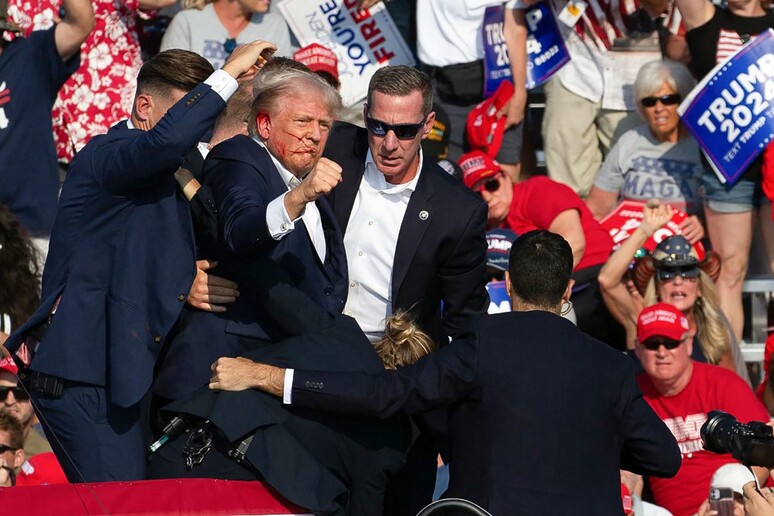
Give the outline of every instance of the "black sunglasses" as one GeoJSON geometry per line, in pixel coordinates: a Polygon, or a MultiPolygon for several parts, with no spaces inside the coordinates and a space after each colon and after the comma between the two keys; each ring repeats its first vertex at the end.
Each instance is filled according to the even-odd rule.
{"type": "Polygon", "coordinates": [[[0,454],[4,453],[8,451],[16,451],[20,449],[21,448],[18,448],[7,445],[0,444],[0,454]]]}
{"type": "Polygon", "coordinates": [[[670,339],[662,337],[652,337],[642,342],[641,345],[646,349],[651,351],[655,351],[659,349],[662,344],[667,350],[672,350],[678,347],[682,341],[670,339]]]}
{"type": "Polygon", "coordinates": [[[376,119],[367,116],[365,120],[367,130],[376,136],[381,137],[386,136],[388,132],[393,131],[397,139],[408,140],[415,138],[424,125],[427,118],[427,114],[420,123],[412,124],[404,124],[392,125],[376,119]]]}
{"type": "Polygon", "coordinates": [[[683,279],[690,280],[698,278],[700,275],[700,268],[693,266],[689,266],[687,267],[657,268],[656,272],[656,278],[660,281],[666,281],[674,279],[677,275],[683,279]]]}
{"type": "Polygon", "coordinates": [[[14,396],[17,401],[25,401],[29,400],[29,393],[22,388],[18,387],[0,386],[0,400],[5,401],[7,398],[9,392],[12,392],[14,396]]]}
{"type": "Polygon", "coordinates": [[[223,47],[229,56],[234,51],[237,46],[236,39],[234,38],[227,38],[223,44],[223,47]]]}
{"type": "Polygon", "coordinates": [[[665,106],[669,106],[678,104],[682,100],[681,94],[675,93],[673,94],[664,95],[657,97],[653,96],[645,97],[640,100],[641,104],[645,107],[653,107],[658,103],[656,102],[661,102],[665,106]]]}
{"type": "Polygon", "coordinates": [[[477,191],[485,190],[489,192],[493,192],[497,191],[500,187],[500,181],[499,177],[493,177],[486,180],[483,184],[477,191]]]}

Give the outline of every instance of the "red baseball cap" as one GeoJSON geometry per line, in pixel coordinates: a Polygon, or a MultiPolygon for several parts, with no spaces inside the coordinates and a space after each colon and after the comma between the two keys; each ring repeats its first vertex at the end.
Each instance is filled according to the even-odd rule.
{"type": "Polygon", "coordinates": [[[646,308],[639,314],[637,325],[637,338],[639,342],[643,342],[654,336],[661,336],[672,340],[679,341],[684,338],[685,333],[689,331],[689,326],[688,321],[684,314],[673,306],[665,303],[659,303],[646,308]]]}
{"type": "Polygon", "coordinates": [[[510,81],[505,80],[501,82],[494,94],[475,106],[468,114],[466,128],[467,139],[471,148],[482,151],[492,157],[496,157],[499,152],[505,131],[506,117],[497,118],[496,114],[508,101],[514,95],[514,87],[510,81]]]}
{"type": "Polygon", "coordinates": [[[463,182],[467,187],[472,189],[476,184],[485,179],[496,176],[501,170],[499,163],[488,155],[480,151],[472,151],[461,156],[458,162],[463,172],[463,182]]]}
{"type": "Polygon", "coordinates": [[[18,375],[18,368],[13,359],[9,356],[0,360],[0,371],[4,371],[12,374],[13,375],[18,375]]]}
{"type": "Polygon", "coordinates": [[[17,477],[17,486],[27,486],[53,484],[62,484],[69,483],[53,452],[43,452],[35,455],[31,457],[22,465],[17,477]]]}
{"type": "Polygon", "coordinates": [[[293,54],[293,59],[305,65],[314,72],[327,72],[338,81],[339,76],[338,71],[338,60],[336,54],[328,48],[318,43],[314,43],[302,48],[293,54]]]}

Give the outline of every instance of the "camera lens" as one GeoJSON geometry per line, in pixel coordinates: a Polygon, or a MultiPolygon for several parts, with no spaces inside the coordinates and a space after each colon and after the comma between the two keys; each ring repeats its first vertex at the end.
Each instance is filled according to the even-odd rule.
{"type": "Polygon", "coordinates": [[[720,411],[711,411],[708,415],[708,419],[702,426],[700,430],[701,439],[706,450],[716,453],[728,453],[732,452],[731,446],[732,446],[731,438],[734,428],[741,424],[730,414],[720,411]]]}

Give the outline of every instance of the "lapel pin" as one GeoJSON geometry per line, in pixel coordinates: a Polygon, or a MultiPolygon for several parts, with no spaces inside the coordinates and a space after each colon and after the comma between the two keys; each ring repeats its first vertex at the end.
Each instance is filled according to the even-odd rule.
{"type": "Polygon", "coordinates": [[[429,216],[429,215],[428,211],[424,210],[422,210],[419,214],[419,218],[422,220],[427,220],[429,216]]]}

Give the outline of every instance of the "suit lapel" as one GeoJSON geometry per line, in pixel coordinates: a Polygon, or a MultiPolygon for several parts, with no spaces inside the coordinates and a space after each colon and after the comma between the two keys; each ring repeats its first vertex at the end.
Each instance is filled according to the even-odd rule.
{"type": "Polygon", "coordinates": [[[392,302],[394,307],[398,297],[398,293],[421,241],[430,224],[434,215],[431,199],[433,195],[432,180],[432,167],[423,166],[422,171],[415,190],[411,196],[401,226],[397,242],[392,275],[392,302]]]}

